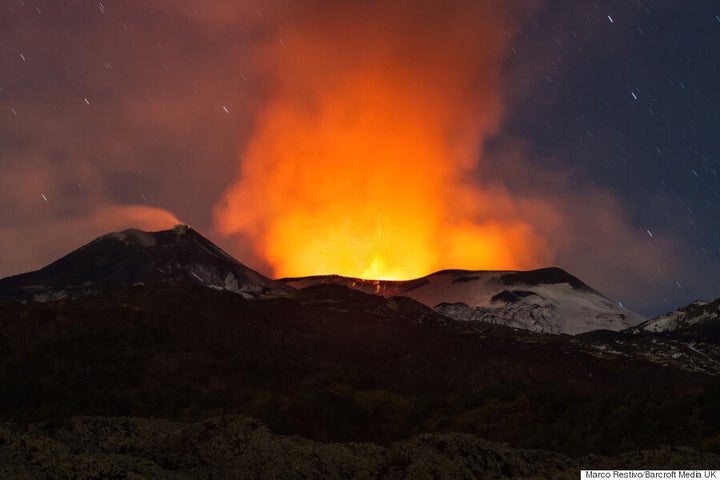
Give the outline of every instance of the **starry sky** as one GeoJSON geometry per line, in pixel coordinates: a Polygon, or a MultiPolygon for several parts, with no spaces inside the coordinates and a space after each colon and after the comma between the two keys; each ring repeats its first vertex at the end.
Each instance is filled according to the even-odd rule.
{"type": "MultiPolygon", "coordinates": [[[[488,0],[489,10],[477,10],[466,2],[408,2],[406,9],[420,4],[451,32],[453,21],[477,18],[477,29],[489,29],[486,41],[468,40],[460,46],[467,55],[483,59],[492,44],[493,62],[482,64],[493,94],[467,96],[467,103],[495,101],[492,119],[482,128],[476,160],[466,172],[483,190],[503,193],[481,197],[498,216],[521,216],[547,244],[542,261],[559,265],[618,302],[645,315],[659,314],[695,300],[720,297],[720,105],[720,5],[714,1],[621,1],[521,0],[500,15],[503,3],[488,0]],[[457,3],[454,15],[443,12],[457,3]]],[[[247,264],[270,276],[273,269],[248,238],[218,226],[216,211],[226,192],[236,183],[246,149],[279,86],[292,85],[292,76],[279,82],[268,75],[268,51],[291,51],[297,38],[286,34],[288,25],[320,25],[353,17],[352,1],[333,2],[333,14],[323,16],[331,2],[316,1],[70,0],[62,1],[0,0],[0,277],[36,269],[105,232],[131,227],[154,229],[187,222],[247,264]]],[[[358,31],[373,31],[373,16],[384,17],[381,2],[368,2],[358,31]]],[[[421,22],[400,32],[431,46],[434,37],[414,32],[431,28],[421,22]]],[[[394,9],[391,21],[404,18],[394,9]]]]}

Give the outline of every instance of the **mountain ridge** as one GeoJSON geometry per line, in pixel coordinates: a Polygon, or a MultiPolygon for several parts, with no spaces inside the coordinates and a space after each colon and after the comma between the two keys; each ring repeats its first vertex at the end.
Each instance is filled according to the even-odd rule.
{"type": "Polygon", "coordinates": [[[320,284],[337,284],[384,297],[407,296],[453,319],[463,321],[481,321],[539,332],[576,334],[599,329],[640,331],[638,329],[661,331],[670,328],[684,328],[690,324],[716,319],[715,302],[697,302],[649,320],[614,303],[599,292],[561,268],[549,267],[526,271],[513,270],[501,271],[445,269],[412,280],[372,280],[330,275],[270,279],[244,265],[188,225],[178,225],[174,229],[150,232],[132,228],[103,235],[38,270],[0,279],[0,298],[22,301],[48,301],[97,293],[129,285],[157,283],[193,283],[216,289],[231,291],[247,297],[267,298],[294,294],[295,289],[320,284]]]}
{"type": "Polygon", "coordinates": [[[717,322],[720,317],[720,298],[710,301],[698,300],[687,305],[682,306],[675,310],[658,316],[631,328],[632,333],[649,332],[667,332],[691,329],[712,322],[717,322]]]}
{"type": "Polygon", "coordinates": [[[247,297],[266,297],[287,295],[293,293],[294,289],[266,277],[244,265],[196,231],[187,225],[179,225],[172,229],[153,232],[131,229],[106,234],[97,238],[38,270],[0,279],[0,298],[28,301],[46,301],[91,294],[137,284],[170,283],[193,283],[216,289],[231,291],[247,297]]]}
{"type": "Polygon", "coordinates": [[[444,270],[419,278],[405,281],[383,280],[366,280],[336,275],[284,278],[279,280],[297,289],[319,284],[336,284],[387,297],[402,295],[407,296],[455,320],[468,321],[482,321],[540,332],[576,334],[598,329],[623,330],[647,320],[636,313],[619,306],[574,276],[557,267],[548,267],[529,271],[444,270]]]}

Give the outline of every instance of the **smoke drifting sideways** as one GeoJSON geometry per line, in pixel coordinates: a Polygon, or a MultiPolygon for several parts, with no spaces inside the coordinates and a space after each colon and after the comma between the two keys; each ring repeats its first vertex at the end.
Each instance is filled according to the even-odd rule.
{"type": "Polygon", "coordinates": [[[123,230],[132,227],[149,231],[164,230],[182,222],[171,213],[159,208],[136,205],[106,205],[101,205],[84,215],[41,222],[32,222],[19,228],[15,226],[10,227],[0,226],[0,262],[7,271],[15,273],[22,273],[55,260],[66,254],[71,250],[90,241],[94,237],[110,232],[123,230]]]}
{"type": "Polygon", "coordinates": [[[333,274],[376,279],[409,279],[445,268],[488,269],[529,269],[552,263],[554,252],[538,225],[556,224],[552,209],[531,199],[516,198],[506,189],[483,186],[476,172],[484,141],[498,131],[503,113],[502,69],[521,13],[531,7],[525,2],[378,2],[309,3],[278,22],[277,40],[259,50],[260,68],[268,83],[268,96],[257,117],[253,135],[241,151],[238,176],[215,207],[215,225],[219,232],[250,241],[256,255],[266,260],[277,277],[319,274],[333,274]]]}

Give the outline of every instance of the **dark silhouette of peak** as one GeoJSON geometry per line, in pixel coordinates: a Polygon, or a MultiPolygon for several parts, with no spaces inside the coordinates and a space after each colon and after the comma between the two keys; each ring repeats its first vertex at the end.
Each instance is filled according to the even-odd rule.
{"type": "Polygon", "coordinates": [[[508,273],[501,276],[500,281],[506,286],[525,285],[536,286],[534,285],[568,284],[574,289],[600,294],[577,278],[558,267],[549,267],[535,270],[514,272],[508,273]]]}
{"type": "Polygon", "coordinates": [[[495,295],[491,298],[491,302],[517,303],[523,299],[537,294],[531,291],[517,290],[509,291],[504,289],[503,291],[495,295]]]}
{"type": "Polygon", "coordinates": [[[197,284],[219,290],[227,290],[249,297],[273,296],[287,294],[293,291],[290,287],[267,278],[243,265],[189,226],[181,225],[169,230],[153,232],[131,229],[104,235],[39,270],[0,280],[0,298],[44,301],[95,293],[133,285],[168,283],[173,284],[184,283],[197,284]]]}

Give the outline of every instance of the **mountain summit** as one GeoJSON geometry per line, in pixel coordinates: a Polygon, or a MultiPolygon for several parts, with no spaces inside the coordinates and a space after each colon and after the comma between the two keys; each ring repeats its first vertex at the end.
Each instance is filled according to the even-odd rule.
{"type": "Polygon", "coordinates": [[[133,229],[107,234],[74,251],[40,270],[10,277],[0,280],[0,299],[13,299],[23,301],[46,301],[97,293],[127,286],[151,284],[196,284],[219,290],[227,290],[251,298],[258,298],[287,295],[295,290],[290,287],[267,278],[242,264],[187,225],[179,225],[171,230],[149,232],[133,229]]]}
{"type": "Polygon", "coordinates": [[[445,270],[418,279],[406,281],[373,281],[335,276],[320,276],[282,279],[286,284],[298,288],[319,284],[340,284],[369,293],[385,296],[407,296],[434,309],[445,316],[462,321],[481,321],[546,333],[566,333],[571,335],[601,329],[618,331],[640,323],[645,319],[637,314],[619,306],[575,277],[559,268],[553,267],[527,271],[489,271],[445,270]]]}

